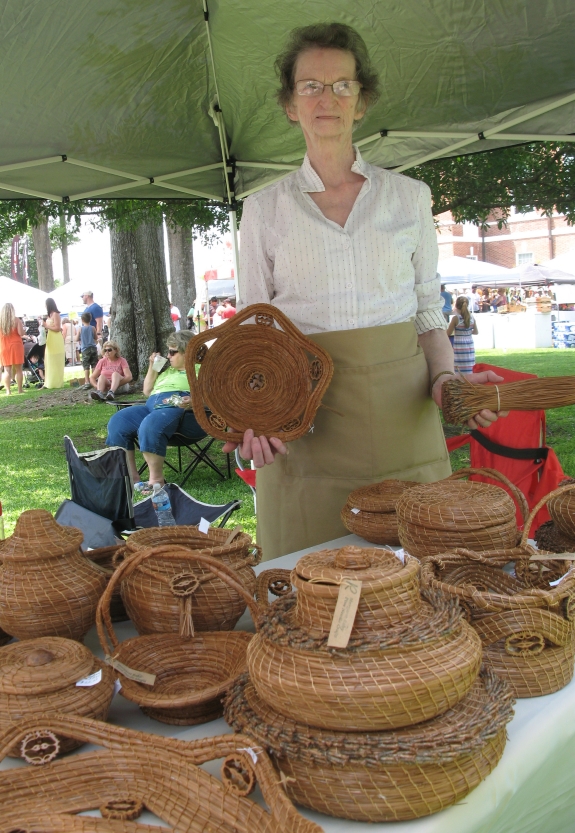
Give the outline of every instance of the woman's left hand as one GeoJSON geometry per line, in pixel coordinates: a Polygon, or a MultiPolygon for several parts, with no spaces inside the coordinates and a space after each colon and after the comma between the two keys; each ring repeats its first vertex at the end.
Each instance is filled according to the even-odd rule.
{"type": "MultiPolygon", "coordinates": [[[[483,409],[472,418],[468,420],[467,425],[472,429],[483,428],[487,428],[499,418],[508,416],[508,411],[502,411],[494,412],[488,409],[483,409]]],[[[503,377],[498,376],[494,371],[489,370],[478,373],[465,374],[465,379],[471,383],[480,385],[488,383],[498,383],[504,381],[503,377]]],[[[446,375],[441,377],[434,386],[432,393],[432,398],[441,409],[441,392],[443,384],[454,377],[446,375]]]]}

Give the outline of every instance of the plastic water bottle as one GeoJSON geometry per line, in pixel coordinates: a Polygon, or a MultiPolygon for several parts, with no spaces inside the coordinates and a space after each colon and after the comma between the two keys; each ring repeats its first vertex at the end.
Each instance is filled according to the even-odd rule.
{"type": "Polygon", "coordinates": [[[153,486],[152,503],[157,515],[159,527],[171,526],[175,526],[176,523],[172,513],[170,499],[165,489],[160,484],[156,483],[153,486]]]}

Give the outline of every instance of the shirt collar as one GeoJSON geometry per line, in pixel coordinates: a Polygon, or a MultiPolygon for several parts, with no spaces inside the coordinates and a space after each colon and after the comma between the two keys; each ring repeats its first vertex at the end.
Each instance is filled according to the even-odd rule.
{"type": "MultiPolygon", "coordinates": [[[[306,154],[302,166],[297,172],[297,181],[299,189],[303,192],[320,192],[325,190],[324,184],[319,176],[312,166],[307,153],[306,154]]],[[[358,147],[354,145],[355,160],[351,168],[352,171],[359,174],[367,179],[368,183],[371,184],[371,177],[367,163],[364,161],[358,147]]]]}

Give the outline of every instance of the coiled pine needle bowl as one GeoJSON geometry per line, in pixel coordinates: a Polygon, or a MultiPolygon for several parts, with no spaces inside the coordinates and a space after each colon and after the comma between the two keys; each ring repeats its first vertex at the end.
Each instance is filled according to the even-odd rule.
{"type": "Polygon", "coordinates": [[[343,523],[349,531],[362,537],[369,542],[377,544],[400,545],[396,514],[396,503],[403,492],[417,484],[410,481],[387,480],[357,489],[350,493],[341,514],[341,518],[343,523]]]}

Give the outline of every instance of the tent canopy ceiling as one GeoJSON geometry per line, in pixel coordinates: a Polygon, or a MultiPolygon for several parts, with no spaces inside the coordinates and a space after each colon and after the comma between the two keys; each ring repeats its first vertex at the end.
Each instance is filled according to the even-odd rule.
{"type": "Polygon", "coordinates": [[[324,20],[337,20],[357,27],[367,44],[382,81],[382,97],[357,129],[356,137],[366,158],[376,165],[406,169],[432,156],[440,157],[518,143],[529,137],[565,137],[575,131],[575,4],[570,0],[510,0],[486,3],[482,0],[358,0],[352,5],[335,0],[244,2],[211,0],[206,23],[202,0],[51,0],[5,0],[2,12],[0,162],[0,198],[40,197],[77,199],[87,196],[174,198],[206,195],[224,202],[262,187],[300,163],[305,149],[300,130],[289,125],[275,102],[274,60],[291,28],[324,20]],[[225,157],[236,159],[238,167],[225,176],[225,157]],[[504,138],[493,132],[504,127],[504,138]]]}

